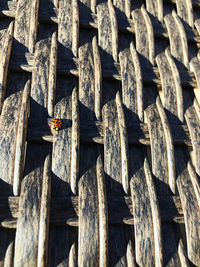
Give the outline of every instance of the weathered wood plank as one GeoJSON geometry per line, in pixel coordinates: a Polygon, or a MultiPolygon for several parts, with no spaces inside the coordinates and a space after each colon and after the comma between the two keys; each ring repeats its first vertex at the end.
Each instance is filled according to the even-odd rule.
{"type": "Polygon", "coordinates": [[[178,123],[179,121],[183,122],[183,100],[181,84],[180,76],[177,68],[167,48],[164,53],[159,54],[156,58],[156,62],[158,66],[160,76],[162,85],[162,99],[163,105],[167,110],[167,116],[170,122],[173,123],[178,123]]]}
{"type": "Polygon", "coordinates": [[[99,50],[96,36],[93,37],[92,42],[93,55],[94,63],[94,75],[95,99],[95,115],[97,119],[97,120],[101,120],[101,114],[102,96],[102,77],[101,62],[99,50]]]}
{"type": "Polygon", "coordinates": [[[168,174],[167,153],[166,143],[163,126],[155,103],[153,99],[153,92],[151,92],[151,100],[149,96],[148,95],[149,101],[149,105],[144,111],[146,115],[148,127],[149,127],[151,146],[152,169],[152,171],[156,178],[155,183],[158,194],[159,195],[167,195],[169,192],[169,183],[168,185],[169,179],[168,174]]]}
{"type": "Polygon", "coordinates": [[[11,187],[13,183],[13,166],[15,154],[15,142],[17,131],[17,127],[19,118],[19,114],[22,97],[23,90],[28,79],[27,75],[22,76],[18,74],[9,74],[7,82],[7,91],[3,105],[0,123],[1,140],[0,141],[0,172],[1,184],[2,196],[12,194],[11,187]]]}
{"type": "Polygon", "coordinates": [[[121,70],[122,84],[122,99],[123,103],[125,106],[125,116],[127,125],[131,124],[135,121],[136,122],[139,118],[141,122],[142,120],[143,122],[143,100],[142,81],[142,77],[139,60],[133,44],[132,42],[130,45],[130,49],[125,49],[119,53],[119,58],[121,70]],[[131,59],[130,56],[130,52],[131,54],[131,59]]]}
{"type": "Polygon", "coordinates": [[[49,152],[49,145],[35,145],[30,144],[27,148],[27,153],[25,167],[24,177],[22,181],[21,187],[21,191],[19,205],[19,214],[17,224],[16,237],[15,241],[15,245],[14,266],[37,266],[38,248],[38,231],[39,227],[40,205],[41,192],[42,188],[43,167],[46,156],[49,152]],[[38,158],[38,152],[41,155],[38,158]]]}
{"type": "MultiPolygon", "coordinates": [[[[160,261],[162,261],[162,244],[160,248],[155,246],[155,242],[158,242],[157,238],[150,238],[155,235],[154,230],[152,214],[153,214],[152,210],[153,206],[151,204],[151,199],[149,188],[149,183],[147,183],[147,179],[153,179],[149,176],[146,176],[144,169],[144,159],[141,152],[138,148],[130,147],[130,172],[134,174],[131,178],[131,183],[130,183],[133,206],[134,227],[135,233],[135,245],[136,261],[138,265],[143,266],[153,266],[154,264],[158,267],[160,263],[156,265],[156,249],[159,249],[160,261]],[[140,162],[142,166],[138,166],[138,162],[140,162]]],[[[160,228],[160,224],[156,227],[160,228]]],[[[157,237],[161,239],[161,235],[157,237]]],[[[151,187],[153,183],[151,180],[151,187]]],[[[155,189],[150,189],[155,191],[155,189]]],[[[156,230],[160,231],[160,229],[156,230]]]]}
{"type": "Polygon", "coordinates": [[[96,171],[97,181],[98,197],[99,217],[99,266],[107,266],[108,262],[108,213],[106,191],[105,180],[101,156],[99,156],[97,160],[96,171]]]}
{"type": "Polygon", "coordinates": [[[187,38],[182,24],[175,11],[173,11],[172,14],[168,14],[164,17],[164,21],[166,25],[167,31],[169,36],[170,46],[170,50],[173,57],[174,57],[181,62],[187,67],[188,65],[188,49],[187,38]]]}
{"type": "Polygon", "coordinates": [[[11,52],[13,40],[13,22],[11,22],[5,34],[5,30],[4,29],[4,33],[1,39],[0,46],[1,59],[0,62],[0,114],[2,110],[2,107],[6,91],[6,83],[7,79],[8,67],[10,59],[11,52]]]}
{"type": "Polygon", "coordinates": [[[176,193],[176,186],[175,182],[176,178],[175,171],[174,149],[172,138],[172,136],[169,123],[160,99],[161,98],[157,97],[156,102],[156,104],[158,111],[163,127],[166,145],[167,156],[168,174],[168,180],[169,186],[171,190],[175,195],[176,193]]]}
{"type": "Polygon", "coordinates": [[[25,158],[26,154],[25,155],[26,145],[26,138],[28,123],[28,117],[30,110],[30,89],[31,87],[30,80],[28,80],[23,91],[22,98],[20,105],[21,105],[19,112],[19,119],[18,123],[16,136],[15,151],[15,155],[13,169],[13,194],[15,195],[19,195],[20,191],[20,187],[22,175],[23,174],[25,158]]]}
{"type": "Polygon", "coordinates": [[[128,151],[128,139],[126,126],[124,113],[121,98],[119,92],[120,91],[118,91],[115,98],[117,111],[118,123],[120,139],[121,155],[121,173],[122,185],[125,192],[127,195],[129,192],[129,180],[128,161],[129,156],[128,151]]]}
{"type": "Polygon", "coordinates": [[[146,0],[146,8],[148,12],[149,12],[159,20],[162,22],[163,20],[163,0],[156,0],[158,1],[150,0],[146,0]]]}
{"type": "Polygon", "coordinates": [[[142,9],[135,9],[132,13],[135,28],[136,48],[137,52],[141,55],[140,60],[141,65],[145,67],[149,65],[149,62],[154,65],[155,50],[154,43],[154,39],[153,28],[149,17],[144,7],[140,8],[142,9]]]}
{"type": "Polygon", "coordinates": [[[37,37],[37,32],[38,20],[39,4],[39,0],[33,0],[32,2],[31,0],[31,5],[30,9],[31,9],[30,13],[30,17],[29,34],[29,40],[28,47],[30,52],[33,53],[35,48],[35,45],[37,37]]]}
{"type": "Polygon", "coordinates": [[[200,250],[199,243],[199,235],[200,237],[199,230],[200,232],[199,223],[200,218],[199,213],[199,191],[197,196],[196,194],[197,192],[195,189],[193,184],[192,179],[193,172],[191,172],[192,167],[190,162],[187,163],[188,157],[184,155],[182,150],[177,148],[175,152],[176,152],[176,165],[178,178],[177,179],[177,185],[180,197],[184,215],[186,231],[187,243],[187,251],[190,261],[194,264],[198,266],[200,262],[199,254],[200,255],[199,248],[200,250]]]}
{"type": "Polygon", "coordinates": [[[81,146],[81,151],[80,160],[81,164],[80,169],[81,177],[79,181],[79,238],[78,242],[79,246],[78,251],[78,266],[98,266],[99,260],[99,235],[98,202],[97,198],[98,194],[97,188],[96,165],[97,155],[95,151],[95,147],[85,146],[81,146]]]}
{"type": "Polygon", "coordinates": [[[52,36],[51,42],[51,46],[49,64],[49,70],[48,89],[48,108],[47,106],[49,116],[53,118],[54,112],[55,97],[56,91],[56,80],[57,74],[56,76],[57,64],[57,36],[55,31],[52,36]]]}
{"type": "Polygon", "coordinates": [[[193,105],[189,107],[188,107],[185,113],[185,117],[191,137],[191,139],[194,155],[195,168],[198,175],[200,175],[200,165],[199,161],[200,153],[200,144],[199,139],[200,141],[200,136],[199,117],[198,117],[194,107],[193,105]]]}
{"type": "Polygon", "coordinates": [[[51,158],[49,154],[46,158],[44,163],[43,178],[41,197],[40,211],[39,222],[39,226],[38,247],[38,251],[37,266],[47,266],[48,248],[49,225],[50,213],[50,209],[51,189],[51,158]]]}
{"type": "MultiPolygon", "coordinates": [[[[17,3],[16,15],[15,18],[14,37],[16,39],[15,44],[19,47],[18,43],[25,47],[24,48],[24,49],[19,52],[23,53],[21,52],[25,51],[25,48],[29,48],[29,35],[30,23],[31,7],[31,1],[29,0],[19,0],[17,3]]],[[[14,51],[17,52],[17,49],[14,51]]]]}
{"type": "Polygon", "coordinates": [[[180,17],[186,22],[193,28],[194,24],[193,11],[192,2],[191,0],[187,1],[189,0],[178,0],[176,1],[177,13],[179,17],[180,17]]]}

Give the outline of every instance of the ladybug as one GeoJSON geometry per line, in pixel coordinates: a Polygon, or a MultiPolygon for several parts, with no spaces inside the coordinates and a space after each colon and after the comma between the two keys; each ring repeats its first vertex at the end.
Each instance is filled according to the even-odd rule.
{"type": "Polygon", "coordinates": [[[53,119],[50,126],[51,126],[52,129],[57,131],[61,128],[62,124],[62,120],[60,119],[53,119]]]}

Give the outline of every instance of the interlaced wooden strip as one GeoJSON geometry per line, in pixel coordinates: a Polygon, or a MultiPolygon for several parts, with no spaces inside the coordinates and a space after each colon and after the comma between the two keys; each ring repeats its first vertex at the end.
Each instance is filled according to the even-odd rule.
{"type": "Polygon", "coordinates": [[[5,266],[143,266],[200,266],[199,223],[200,193],[199,177],[200,173],[199,161],[200,85],[199,65],[200,31],[199,0],[99,0],[15,0],[11,1],[1,0],[0,5],[0,189],[0,265],[5,266]],[[61,128],[57,131],[51,126],[54,119],[61,119],[61,128]]]}

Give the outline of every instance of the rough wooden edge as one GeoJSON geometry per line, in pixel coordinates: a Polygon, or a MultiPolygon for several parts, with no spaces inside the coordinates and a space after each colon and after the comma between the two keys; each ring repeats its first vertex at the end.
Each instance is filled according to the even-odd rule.
{"type": "Polygon", "coordinates": [[[92,41],[92,45],[94,62],[94,72],[95,90],[95,113],[97,120],[101,120],[101,112],[102,94],[102,77],[101,62],[99,50],[96,36],[95,36],[92,41]]]}
{"type": "Polygon", "coordinates": [[[141,7],[142,14],[144,18],[147,29],[148,40],[149,52],[149,61],[150,61],[152,65],[154,65],[155,53],[154,35],[154,32],[152,24],[148,14],[144,6],[141,7]]]}
{"type": "Polygon", "coordinates": [[[54,105],[56,89],[56,80],[57,62],[57,36],[55,31],[52,36],[51,43],[50,57],[49,66],[49,70],[48,89],[48,102],[47,107],[49,116],[52,117],[54,116],[54,105]]]}
{"type": "Polygon", "coordinates": [[[141,122],[143,122],[144,118],[144,112],[143,95],[143,87],[142,74],[139,59],[135,48],[133,42],[131,42],[130,46],[130,50],[134,66],[135,70],[136,81],[137,99],[137,104],[138,116],[141,122]]]}
{"type": "Polygon", "coordinates": [[[179,73],[175,63],[169,51],[169,49],[167,49],[166,48],[165,53],[166,56],[171,69],[174,81],[176,93],[177,107],[178,118],[182,123],[184,119],[184,115],[183,106],[184,108],[183,101],[183,97],[182,92],[181,81],[179,73]]]}
{"type": "Polygon", "coordinates": [[[183,26],[178,16],[175,11],[174,9],[172,12],[172,15],[177,26],[179,31],[181,40],[183,55],[183,62],[186,67],[188,67],[189,60],[188,59],[188,50],[187,37],[183,26]]]}
{"type": "Polygon", "coordinates": [[[110,16],[111,24],[111,30],[112,38],[111,36],[112,42],[112,54],[114,61],[118,62],[118,27],[117,20],[114,7],[112,1],[110,0],[108,0],[108,8],[110,16]]]}
{"type": "Polygon", "coordinates": [[[28,47],[30,52],[33,53],[34,51],[37,35],[38,18],[39,6],[39,0],[33,0],[31,3],[31,13],[30,20],[29,37],[29,42],[28,47]]]}
{"type": "Polygon", "coordinates": [[[106,194],[105,181],[103,167],[102,160],[100,155],[97,160],[96,170],[97,180],[98,197],[99,209],[99,267],[103,267],[108,265],[108,218],[107,201],[106,194]]]}
{"type": "Polygon", "coordinates": [[[15,196],[19,195],[20,191],[20,187],[22,172],[23,174],[26,143],[26,136],[27,132],[28,120],[30,100],[30,92],[31,84],[30,80],[28,80],[23,91],[22,98],[22,102],[19,114],[17,131],[15,149],[15,158],[13,172],[13,193],[15,196]]]}
{"type": "Polygon", "coordinates": [[[147,185],[150,198],[150,202],[152,215],[153,223],[154,234],[155,250],[155,266],[157,267],[161,267],[163,264],[162,242],[161,233],[161,224],[160,220],[159,209],[157,203],[157,198],[153,182],[152,177],[147,160],[145,158],[144,164],[144,168],[146,180],[147,185]]]}
{"type": "Polygon", "coordinates": [[[2,55],[0,61],[0,114],[1,112],[6,91],[6,83],[7,79],[8,67],[10,59],[11,52],[13,40],[13,36],[14,22],[11,22],[8,28],[5,39],[4,44],[2,51],[2,55]]]}
{"type": "Polygon", "coordinates": [[[71,164],[70,183],[72,192],[76,195],[77,191],[77,184],[79,172],[79,167],[80,139],[80,131],[79,114],[78,95],[77,88],[74,88],[73,92],[72,93],[72,124],[71,143],[71,164]]]}
{"type": "Polygon", "coordinates": [[[48,246],[49,225],[50,211],[51,190],[51,157],[52,156],[48,155],[45,160],[43,174],[42,195],[41,194],[40,214],[39,230],[38,241],[38,253],[37,266],[39,267],[43,267],[47,266],[48,246]]]}
{"type": "Polygon", "coordinates": [[[79,12],[78,1],[76,0],[72,0],[72,51],[75,57],[77,57],[78,53],[79,34],[79,12]]]}
{"type": "Polygon", "coordinates": [[[171,190],[175,195],[176,193],[176,178],[175,167],[174,148],[173,141],[169,123],[163,107],[159,95],[156,100],[156,104],[158,111],[163,127],[166,144],[167,155],[168,167],[168,173],[169,185],[171,190]]]}
{"type": "Polygon", "coordinates": [[[126,194],[128,194],[129,190],[129,180],[128,173],[129,175],[128,166],[128,139],[125,121],[125,118],[123,109],[120,95],[118,90],[116,97],[116,105],[117,109],[118,121],[120,137],[121,155],[121,175],[123,188],[126,194]]]}
{"type": "Polygon", "coordinates": [[[187,165],[188,170],[192,184],[194,191],[197,201],[199,208],[200,210],[200,186],[199,181],[197,177],[196,173],[190,161],[189,161],[187,165]]]}

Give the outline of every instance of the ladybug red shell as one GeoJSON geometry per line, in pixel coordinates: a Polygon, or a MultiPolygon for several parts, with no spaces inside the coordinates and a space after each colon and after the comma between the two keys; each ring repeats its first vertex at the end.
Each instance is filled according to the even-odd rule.
{"type": "Polygon", "coordinates": [[[62,124],[62,120],[60,119],[54,119],[51,121],[51,125],[50,125],[52,129],[57,131],[61,128],[62,124]]]}

